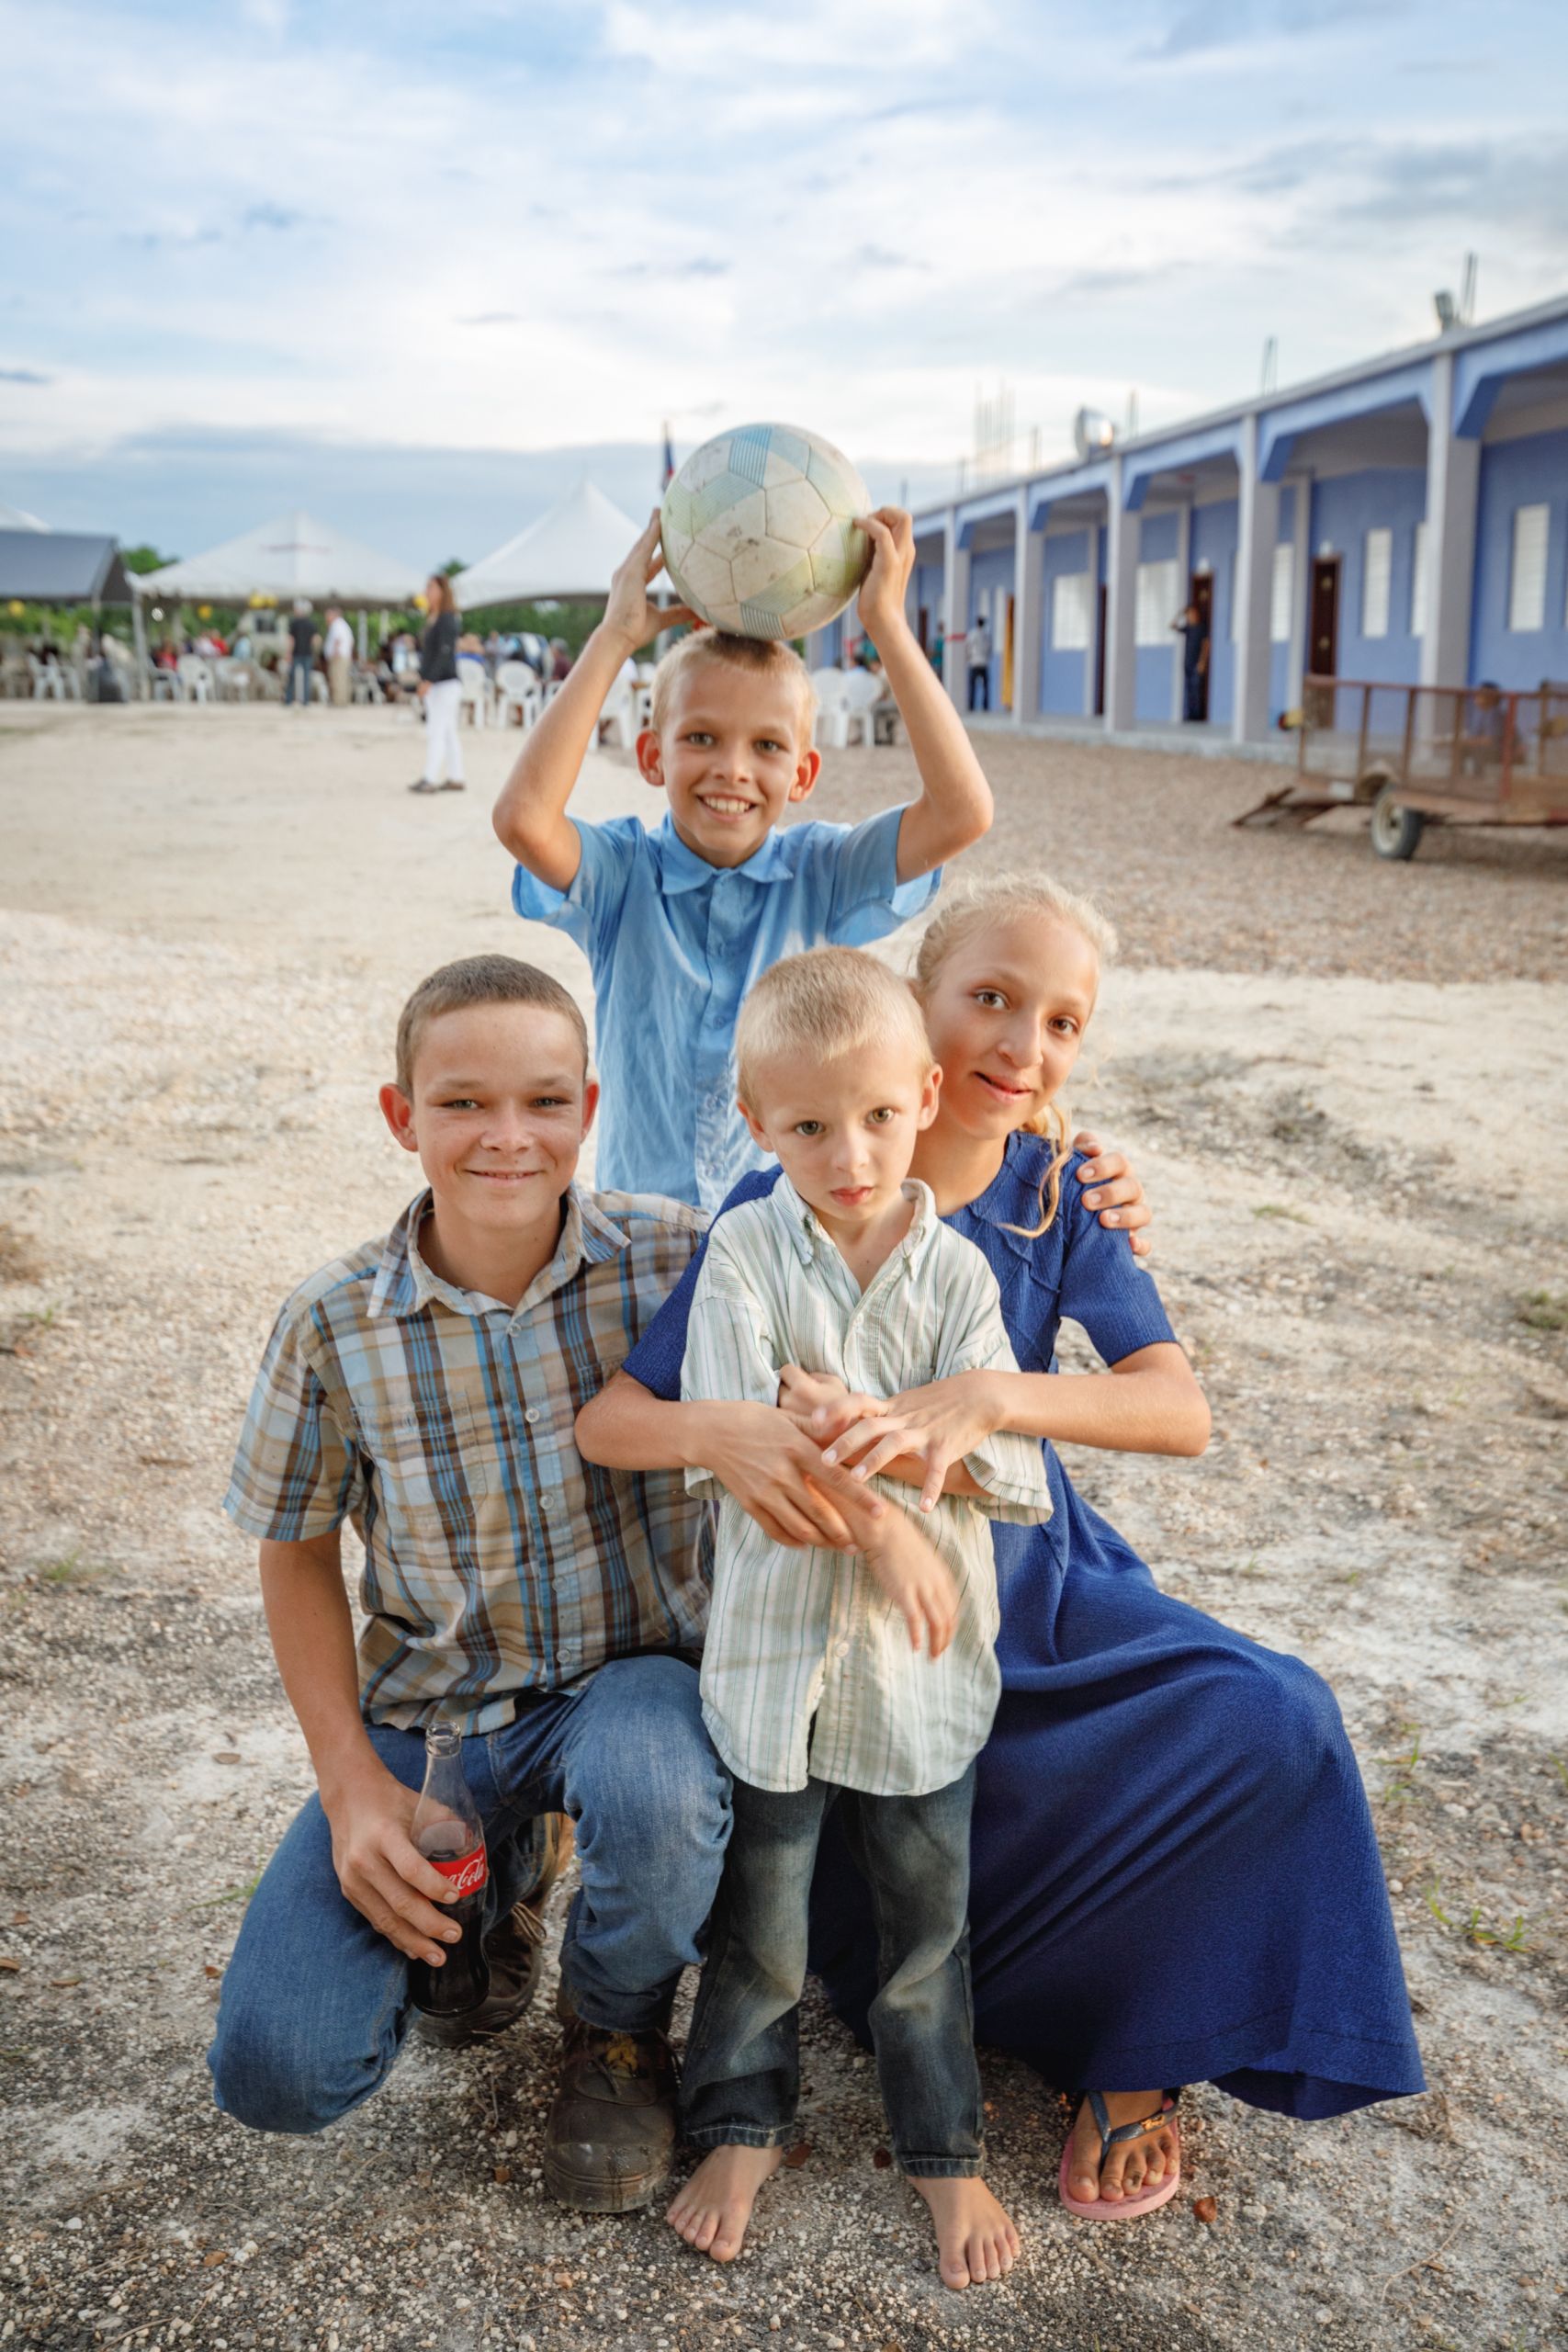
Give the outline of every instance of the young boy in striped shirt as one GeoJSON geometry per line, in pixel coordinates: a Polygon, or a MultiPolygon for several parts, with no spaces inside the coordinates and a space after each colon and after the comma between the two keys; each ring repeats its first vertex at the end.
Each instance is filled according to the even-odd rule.
{"type": "MultiPolygon", "coordinates": [[[[988,1518],[1041,1521],[1051,1509],[1039,1442],[1003,1431],[965,1460],[971,1488],[919,1512],[894,1481],[878,1536],[859,1555],[782,1548],[705,1470],[687,1472],[687,1487],[720,1502],[714,1597],[701,1678],[704,1721],[733,1779],[734,1823],[682,2076],[685,2136],[708,2153],[669,2211],[686,2242],[723,2261],[739,2252],[755,2195],[795,2135],[798,2002],[807,1962],[808,1894],[819,1833],[829,1809],[839,1804],[882,1925],[880,1988],[870,2013],[879,2075],[897,2160],[933,2213],[944,2281],[954,2288],[1005,2273],[1019,2249],[1013,2223],[980,2179],[982,2107],[970,2025],[966,1918],[973,1769],[998,1705],[997,1600],[988,1518]]],[[[739,1098],[750,1134],[784,1168],[774,1190],[731,1211],[713,1227],[692,1309],[682,1397],[774,1403],[786,1363],[878,1398],[973,1370],[1015,1369],[994,1276],[977,1249],[941,1222],[931,1189],[908,1176],[917,1134],[934,1118],[939,1081],[919,1006],[906,985],[867,955],[827,947],[779,962],[750,991],[735,1037],[739,1098]]]]}

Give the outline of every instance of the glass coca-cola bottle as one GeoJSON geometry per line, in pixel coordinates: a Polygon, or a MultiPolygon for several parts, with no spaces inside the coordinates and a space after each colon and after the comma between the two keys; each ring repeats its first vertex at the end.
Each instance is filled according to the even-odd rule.
{"type": "Polygon", "coordinates": [[[443,1907],[462,1931],[460,1941],[444,1946],[446,1959],[439,1968],[415,1958],[410,1962],[411,1994],[415,2006],[427,2014],[450,2018],[477,2007],[489,1994],[491,1978],[482,1941],[488,1869],[483,1829],[462,1769],[462,1734],[439,1722],[426,1729],[426,1773],[413,1819],[411,1838],[423,1858],[456,1887],[457,1901],[443,1907]]]}

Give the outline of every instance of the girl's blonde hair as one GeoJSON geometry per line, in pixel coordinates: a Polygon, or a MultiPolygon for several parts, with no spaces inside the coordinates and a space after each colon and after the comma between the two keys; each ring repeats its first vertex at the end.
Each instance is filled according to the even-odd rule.
{"type": "MultiPolygon", "coordinates": [[[[1093,900],[1070,891],[1045,874],[1023,872],[1015,876],[963,883],[946,896],[919,942],[911,985],[923,1007],[927,1002],[942,968],[952,955],[979,930],[1021,917],[1070,923],[1089,943],[1102,967],[1114,956],[1117,942],[1113,926],[1093,900]]],[[[1054,1099],[1038,1114],[1021,1123],[1022,1130],[1046,1137],[1053,1146],[1052,1159],[1040,1182],[1039,1221],[1034,1227],[1010,1226],[1004,1228],[1033,1240],[1050,1229],[1059,1210],[1061,1176],[1069,1150],[1071,1125],[1065,1105],[1054,1099]]]]}

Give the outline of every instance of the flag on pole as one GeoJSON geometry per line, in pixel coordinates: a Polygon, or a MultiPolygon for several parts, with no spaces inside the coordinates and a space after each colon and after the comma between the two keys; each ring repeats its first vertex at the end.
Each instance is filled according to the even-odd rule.
{"type": "Polygon", "coordinates": [[[676,470],[676,465],[669,424],[666,421],[664,427],[662,463],[660,488],[661,492],[668,489],[676,470]]]}

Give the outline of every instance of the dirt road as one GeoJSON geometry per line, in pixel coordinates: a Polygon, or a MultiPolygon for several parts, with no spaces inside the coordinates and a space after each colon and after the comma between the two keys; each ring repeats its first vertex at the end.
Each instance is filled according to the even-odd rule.
{"type": "MultiPolygon", "coordinates": [[[[201,2054],[246,1892],[309,1782],[265,1643],[250,1552],[216,1509],[270,1315],[298,1276],[390,1221],[410,1185],[374,1106],[402,994],[434,962],[488,945],[529,954],[581,986],[577,951],[512,917],[487,809],[509,746],[474,739],[468,795],[411,799],[416,738],[394,713],[1,707],[0,1541],[6,1888],[0,1903],[0,2091],[6,2102],[5,2346],[568,2351],[580,2346],[1060,2347],[1442,2346],[1534,2352],[1563,2336],[1560,2119],[1568,2111],[1564,1471],[1568,1393],[1568,846],[1559,840],[1450,844],[1393,870],[1350,836],[1258,839],[1228,830],[1258,778],[1232,765],[987,741],[1000,808],[987,858],[1043,857],[1104,891],[1127,941],[1075,1108],[1132,1144],[1157,1204],[1160,1283],[1215,1404],[1216,1442],[1197,1464],[1074,1456],[1073,1474],[1180,1594],[1326,1673],[1340,1697],[1373,1796],[1432,2094],[1315,2128],[1285,2124],[1199,2088],[1186,2099],[1191,2188],[1152,2222],[1096,2233],[1055,2206],[1061,2106],[1019,2066],[987,2061],[994,2181],[1021,2221],[1027,2256],[1010,2285],[953,2299],[935,2283],[913,2197],[874,2156],[883,2136],[870,2072],[837,2025],[810,2011],[806,2165],[781,2177],[734,2271],[697,2264],[657,2221],[567,2217],[542,2197],[536,2140],[555,2051],[544,2013],[482,2056],[409,2056],[384,2094],[319,2142],[261,2143],[210,2110],[201,2054]]],[[[903,756],[854,754],[822,789],[820,814],[849,814],[908,788],[903,756]]],[[[621,759],[599,759],[583,791],[589,815],[654,804],[621,759]]]]}

